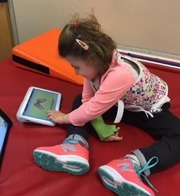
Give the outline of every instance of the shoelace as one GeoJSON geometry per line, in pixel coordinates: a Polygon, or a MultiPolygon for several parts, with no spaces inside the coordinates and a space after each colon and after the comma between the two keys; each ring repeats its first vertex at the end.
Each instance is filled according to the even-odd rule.
{"type": "Polygon", "coordinates": [[[158,191],[152,184],[148,179],[146,176],[146,175],[143,174],[144,171],[149,169],[153,167],[157,164],[159,160],[158,157],[155,156],[150,159],[149,160],[142,169],[137,171],[137,172],[139,176],[144,178],[144,179],[148,184],[151,188],[153,188],[157,193],[158,191]],[[155,163],[151,164],[151,163],[154,159],[155,161],[155,163]]]}
{"type": "Polygon", "coordinates": [[[77,139],[73,138],[66,138],[63,143],[77,144],[79,144],[79,141],[77,139]]]}
{"type": "MultiPolygon", "coordinates": [[[[79,144],[83,147],[87,149],[89,148],[84,144],[84,143],[79,140],[74,138],[69,138],[69,137],[65,139],[63,143],[67,144],[65,143],[74,144],[79,144]]],[[[88,145],[88,144],[87,143],[87,145],[88,145]]]]}

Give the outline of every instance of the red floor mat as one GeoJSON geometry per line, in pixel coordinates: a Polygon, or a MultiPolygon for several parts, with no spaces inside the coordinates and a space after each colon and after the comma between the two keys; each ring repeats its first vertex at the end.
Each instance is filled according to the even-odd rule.
{"type": "MultiPolygon", "coordinates": [[[[36,86],[56,91],[60,91],[63,95],[62,110],[66,112],[70,110],[72,102],[75,96],[80,93],[82,87],[74,84],[62,81],[58,79],[52,78],[15,67],[11,59],[8,59],[0,63],[0,77],[1,81],[0,90],[0,107],[10,116],[13,121],[13,126],[11,130],[3,162],[0,173],[0,196],[66,196],[64,195],[73,196],[97,196],[101,195],[106,196],[115,195],[102,185],[97,172],[99,166],[106,163],[115,158],[121,157],[135,148],[143,146],[147,146],[153,142],[153,140],[149,135],[134,127],[127,125],[121,124],[121,133],[124,138],[122,142],[115,142],[109,143],[101,142],[93,135],[89,137],[90,151],[90,163],[91,169],[86,175],[80,176],[73,176],[69,174],[45,171],[40,168],[34,163],[32,153],[35,148],[39,146],[45,146],[58,144],[63,140],[66,135],[66,126],[49,127],[36,124],[23,124],[18,122],[16,118],[16,113],[21,102],[29,86],[36,86]]],[[[150,176],[149,179],[159,192],[155,195],[162,196],[178,196],[180,191],[180,164],[178,164],[173,167],[165,171],[150,176]]],[[[178,72],[170,72],[166,70],[160,70],[156,68],[151,68],[152,72],[162,77],[169,85],[169,95],[171,99],[172,106],[171,109],[173,113],[180,117],[180,76],[178,72]]]]}

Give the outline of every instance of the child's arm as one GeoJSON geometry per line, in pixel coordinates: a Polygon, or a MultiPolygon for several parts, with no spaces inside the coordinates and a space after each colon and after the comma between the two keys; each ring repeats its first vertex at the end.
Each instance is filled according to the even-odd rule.
{"type": "Polygon", "coordinates": [[[118,136],[118,131],[119,127],[118,129],[115,125],[109,125],[105,123],[102,117],[103,116],[101,116],[91,121],[91,124],[95,130],[99,137],[101,141],[118,141],[123,140],[121,139],[123,138],[118,136]]]}

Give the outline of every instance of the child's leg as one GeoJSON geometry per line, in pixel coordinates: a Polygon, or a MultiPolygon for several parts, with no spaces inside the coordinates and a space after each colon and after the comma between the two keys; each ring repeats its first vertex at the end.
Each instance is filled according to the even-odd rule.
{"type": "MultiPolygon", "coordinates": [[[[72,125],[73,124],[68,125],[67,132],[67,137],[70,138],[74,138],[78,139],[81,143],[82,144],[83,142],[85,146],[88,150],[88,141],[89,131],[91,128],[91,127],[90,123],[88,123],[81,127],[79,127],[72,125]]],[[[76,109],[82,105],[81,99],[82,101],[82,95],[78,95],[75,99],[73,103],[72,110],[72,111],[76,109]]]]}
{"type": "Polygon", "coordinates": [[[180,161],[180,155],[179,151],[180,147],[180,120],[168,111],[169,105],[170,104],[166,104],[162,107],[163,111],[162,112],[154,114],[154,118],[147,118],[143,112],[137,113],[126,111],[124,113],[123,121],[129,124],[137,126],[144,130],[155,138],[160,140],[148,147],[134,150],[132,153],[127,155],[123,158],[114,160],[107,164],[99,168],[99,174],[105,186],[116,193],[120,195],[126,193],[130,195],[136,195],[153,196],[154,194],[152,190],[148,187],[140,180],[139,176],[143,176],[146,180],[148,175],[160,171],[169,167],[180,161]]]}
{"type": "Polygon", "coordinates": [[[140,161],[142,165],[142,167],[145,165],[148,160],[155,156],[158,157],[158,164],[145,173],[147,174],[147,175],[158,172],[167,168],[171,166],[180,161],[180,155],[179,151],[180,147],[180,119],[173,115],[172,113],[168,111],[169,105],[168,103],[162,107],[163,111],[159,113],[154,114],[154,118],[148,117],[150,118],[146,118],[145,114],[141,113],[140,114],[136,113],[128,112],[126,110],[125,115],[124,122],[134,125],[135,125],[139,127],[148,133],[154,138],[159,140],[160,141],[156,142],[148,147],[135,150],[132,152],[136,155],[140,161]]]}
{"type": "MultiPolygon", "coordinates": [[[[57,145],[49,147],[39,147],[35,149],[33,153],[34,159],[37,164],[44,169],[51,171],[62,171],[70,173],[76,175],[81,175],[87,173],[89,169],[89,160],[88,141],[87,143],[88,137],[88,131],[89,127],[88,124],[82,127],[78,127],[71,125],[68,126],[68,132],[67,137],[63,142],[62,144],[57,145]]],[[[81,98],[79,95],[75,100],[73,105],[73,109],[74,109],[80,106],[81,102],[81,98]]]]}

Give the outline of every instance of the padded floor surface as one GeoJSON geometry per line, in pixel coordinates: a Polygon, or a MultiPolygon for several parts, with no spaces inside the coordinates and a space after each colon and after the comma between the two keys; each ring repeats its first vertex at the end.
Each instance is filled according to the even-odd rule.
{"type": "MultiPolygon", "coordinates": [[[[99,141],[95,134],[92,134],[89,139],[90,149],[90,170],[86,175],[80,176],[75,176],[61,172],[48,172],[38,167],[34,162],[32,154],[33,150],[39,146],[49,146],[61,143],[66,135],[66,125],[61,126],[51,127],[35,124],[21,123],[16,120],[16,113],[21,102],[27,90],[31,86],[35,86],[61,92],[63,94],[63,98],[61,107],[62,111],[67,112],[70,110],[74,97],[81,92],[82,87],[74,84],[62,81],[58,79],[52,78],[15,67],[11,58],[0,63],[0,107],[9,115],[13,122],[13,126],[10,133],[4,158],[0,173],[0,195],[3,196],[86,196],[110,196],[115,194],[104,187],[100,180],[97,171],[98,167],[114,159],[122,156],[134,149],[151,144],[155,140],[141,130],[125,124],[120,123],[120,134],[124,137],[123,141],[107,143],[99,141]]],[[[165,171],[150,176],[149,179],[153,185],[158,191],[157,196],[178,196],[180,191],[180,163],[165,171]]],[[[171,99],[171,111],[175,114],[180,117],[180,73],[173,71],[159,69],[153,66],[151,71],[166,80],[169,86],[169,95],[171,99]]]]}

